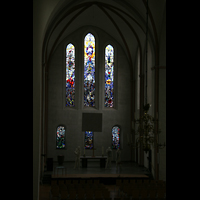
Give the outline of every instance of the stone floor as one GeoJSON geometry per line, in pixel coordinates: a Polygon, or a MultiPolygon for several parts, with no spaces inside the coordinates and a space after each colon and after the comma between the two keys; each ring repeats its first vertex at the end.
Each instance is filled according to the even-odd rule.
{"type": "MultiPolygon", "coordinates": [[[[50,200],[50,197],[49,192],[51,188],[51,186],[49,185],[40,185],[40,189],[39,200],[50,200]]],[[[113,185],[108,185],[104,186],[110,191],[110,200],[114,200],[115,198],[119,198],[121,197],[118,192],[119,186],[113,185]]]]}
{"type": "MultiPolygon", "coordinates": [[[[143,175],[151,175],[147,168],[143,167],[140,167],[137,163],[131,162],[123,162],[121,168],[121,170],[117,170],[115,162],[111,163],[111,165],[110,169],[100,168],[100,165],[98,161],[88,161],[88,163],[87,168],[82,168],[81,163],[80,164],[80,168],[78,169],[74,169],[74,162],[64,162],[63,166],[64,166],[66,171],[64,172],[60,169],[56,170],[56,166],[57,168],[59,166],[57,162],[54,162],[53,165],[54,170],[52,171],[47,171],[43,173],[45,174],[52,175],[59,174],[57,175],[62,175],[63,173],[68,174],[74,175],[89,174],[97,174],[101,175],[106,174],[120,174],[120,175],[124,174],[143,175]]],[[[39,200],[49,200],[49,193],[51,186],[47,184],[41,184],[40,187],[40,195],[39,200]]],[[[119,197],[118,194],[118,189],[116,185],[106,185],[106,186],[110,192],[111,198],[113,200],[115,199],[113,198],[119,197]]]]}

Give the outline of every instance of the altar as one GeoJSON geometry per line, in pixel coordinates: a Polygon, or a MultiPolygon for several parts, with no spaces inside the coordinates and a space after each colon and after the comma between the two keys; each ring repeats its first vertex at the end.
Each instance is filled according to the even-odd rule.
{"type": "Polygon", "coordinates": [[[80,159],[82,159],[82,168],[87,168],[87,162],[88,164],[87,160],[90,159],[100,159],[100,168],[105,168],[105,164],[106,162],[107,156],[87,156],[83,157],[85,156],[80,156],[80,159]]]}

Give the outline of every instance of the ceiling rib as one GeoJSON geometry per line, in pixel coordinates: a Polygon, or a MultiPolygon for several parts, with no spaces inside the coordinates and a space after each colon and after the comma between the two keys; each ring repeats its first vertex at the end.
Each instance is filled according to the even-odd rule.
{"type": "Polygon", "coordinates": [[[122,33],[117,25],[113,19],[104,8],[100,5],[97,6],[107,15],[107,16],[111,21],[119,33],[126,47],[128,54],[130,64],[132,67],[132,61],[130,51],[126,41],[122,33]]]}
{"type": "Polygon", "coordinates": [[[51,49],[47,63],[48,63],[53,52],[55,48],[56,44],[60,38],[61,36],[70,24],[79,16],[82,12],[88,8],[86,5],[82,10],[80,10],[75,16],[74,15],[72,19],[70,19],[70,20],[65,26],[59,34],[53,45],[53,47],[51,49]]]}
{"type": "Polygon", "coordinates": [[[95,1],[96,2],[89,2],[80,4],[73,7],[60,19],[57,22],[49,34],[47,41],[44,43],[43,44],[43,48],[46,44],[45,55],[45,61],[49,62],[51,56],[55,48],[58,41],[64,32],[71,23],[82,13],[88,8],[95,4],[100,8],[111,21],[116,28],[122,39],[124,43],[127,50],[128,55],[131,66],[132,66],[132,61],[131,57],[130,50],[124,37],[119,27],[111,16],[105,9],[106,8],[108,9],[120,17],[128,26],[132,31],[137,40],[138,44],[141,50],[141,44],[138,36],[136,32],[129,22],[118,12],[121,12],[134,21],[141,29],[144,33],[144,31],[142,27],[132,16],[120,9],[115,6],[108,4],[95,1]],[[79,11],[76,15],[71,18],[69,22],[65,26],[59,34],[52,47],[49,55],[47,59],[47,52],[49,41],[51,37],[51,36],[61,22],[68,16],[82,7],[83,7],[83,9],[79,11]]]}

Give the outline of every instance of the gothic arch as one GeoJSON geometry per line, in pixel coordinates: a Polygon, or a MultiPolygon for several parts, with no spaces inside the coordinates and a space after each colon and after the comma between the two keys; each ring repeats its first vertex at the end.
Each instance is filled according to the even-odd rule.
{"type": "MultiPolygon", "coordinates": [[[[147,4],[145,0],[141,1],[143,2],[140,9],[139,9],[132,4],[126,1],[116,1],[116,3],[112,5],[109,0],[104,3],[99,1],[89,2],[91,1],[85,2],[81,0],[76,0],[72,1],[65,1],[64,3],[60,3],[54,10],[51,16],[45,29],[44,38],[42,48],[42,52],[43,76],[43,89],[44,93],[42,113],[44,113],[45,128],[47,126],[48,116],[47,110],[48,108],[48,87],[47,83],[48,77],[48,68],[50,59],[56,48],[66,35],[64,34],[71,28],[75,21],[85,14],[89,10],[94,8],[99,12],[103,13],[103,17],[107,20],[105,25],[111,25],[113,29],[114,33],[115,39],[119,41],[123,48],[127,53],[129,61],[130,72],[131,80],[131,102],[135,102],[135,86],[134,79],[132,75],[135,67],[133,60],[133,57],[136,55],[137,51],[131,46],[130,39],[134,41],[135,46],[139,47],[140,54],[141,76],[142,77],[144,74],[143,64],[144,60],[143,54],[144,50],[145,28],[145,23],[147,4]],[[125,37],[127,31],[132,32],[132,37],[125,37]],[[116,23],[116,19],[120,19],[122,23],[116,23]],[[125,28],[126,29],[121,28],[123,23],[125,28]]],[[[151,8],[149,5],[149,16],[150,20],[149,27],[149,39],[152,50],[152,54],[154,55],[155,65],[155,108],[154,113],[158,113],[158,95],[159,89],[158,85],[159,75],[159,50],[158,33],[158,29],[155,24],[154,17],[151,12],[151,8]]],[[[140,109],[142,114],[142,107],[144,103],[144,80],[141,78],[141,94],[140,98],[141,100],[141,104],[140,109]]],[[[134,119],[135,103],[131,103],[131,116],[130,127],[134,119]]],[[[44,133],[48,129],[44,128],[44,133]]],[[[96,23],[95,26],[99,26],[96,23]]]]}

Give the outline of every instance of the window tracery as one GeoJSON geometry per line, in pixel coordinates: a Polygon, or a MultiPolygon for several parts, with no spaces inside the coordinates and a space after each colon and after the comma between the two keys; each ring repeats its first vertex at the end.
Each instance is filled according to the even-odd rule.
{"type": "Polygon", "coordinates": [[[95,37],[90,33],[89,33],[85,36],[84,41],[84,106],[87,107],[95,107],[95,37]]]}
{"type": "Polygon", "coordinates": [[[105,107],[113,107],[114,95],[114,49],[111,45],[107,45],[105,49],[105,107]]]}
{"type": "Polygon", "coordinates": [[[73,44],[69,43],[66,48],[66,106],[69,107],[74,107],[75,105],[75,48],[73,44]]]}

